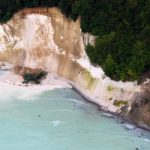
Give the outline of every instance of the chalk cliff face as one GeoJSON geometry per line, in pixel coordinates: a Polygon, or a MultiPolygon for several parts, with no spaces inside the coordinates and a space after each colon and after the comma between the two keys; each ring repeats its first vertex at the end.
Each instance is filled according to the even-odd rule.
{"type": "Polygon", "coordinates": [[[62,54],[67,56],[73,56],[77,58],[81,57],[82,51],[81,34],[79,20],[75,22],[68,20],[56,9],[27,9],[22,11],[14,16],[7,24],[3,24],[0,28],[0,32],[1,38],[0,36],[1,47],[0,45],[1,53],[3,50],[3,54],[1,54],[1,60],[9,60],[10,62],[17,63],[24,65],[30,65],[31,67],[35,67],[39,66],[48,68],[46,63],[46,59],[51,56],[55,54],[62,54]]]}
{"type": "Polygon", "coordinates": [[[49,9],[45,8],[37,8],[35,9],[26,9],[14,15],[12,19],[5,24],[0,24],[0,61],[6,61],[18,65],[34,68],[41,68],[49,72],[55,73],[68,79],[76,86],[86,95],[91,98],[97,103],[101,105],[106,109],[116,112],[117,111],[119,112],[121,107],[128,103],[130,105],[134,92],[139,88],[135,83],[129,82],[117,82],[113,81],[106,77],[103,71],[100,67],[95,67],[91,65],[87,56],[85,52],[85,45],[89,42],[94,45],[94,37],[88,34],[82,34],[80,27],[80,20],[74,21],[66,18],[58,9],[54,8],[49,9]],[[121,101],[118,105],[114,104],[115,101],[121,101]]]}

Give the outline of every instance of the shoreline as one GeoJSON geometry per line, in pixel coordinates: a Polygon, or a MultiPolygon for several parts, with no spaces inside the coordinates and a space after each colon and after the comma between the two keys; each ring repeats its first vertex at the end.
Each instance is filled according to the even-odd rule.
{"type": "Polygon", "coordinates": [[[121,113],[113,112],[109,110],[106,110],[103,106],[96,102],[91,98],[86,95],[76,86],[71,83],[68,83],[72,86],[72,90],[74,90],[76,92],[84,99],[88,102],[97,106],[99,111],[102,111],[100,112],[111,114],[111,115],[116,117],[120,119],[124,122],[129,123],[133,125],[135,125],[136,128],[139,128],[146,131],[150,132],[150,127],[146,126],[145,124],[141,125],[136,122],[133,121],[128,118],[126,117],[128,116],[123,116],[121,113]]]}
{"type": "Polygon", "coordinates": [[[41,84],[39,85],[30,84],[24,85],[22,82],[22,78],[19,76],[15,74],[8,69],[8,70],[1,70],[5,72],[6,71],[6,76],[5,74],[0,76],[0,84],[5,85],[8,89],[10,86],[14,87],[19,88],[23,87],[22,88],[34,89],[34,88],[39,90],[38,92],[46,90],[51,90],[59,88],[70,88],[76,92],[86,101],[97,106],[99,111],[110,114],[120,119],[124,122],[126,122],[135,125],[135,127],[145,130],[149,132],[150,132],[150,127],[147,126],[143,124],[144,125],[141,125],[137,122],[135,122],[130,119],[126,116],[120,113],[114,112],[110,110],[109,110],[93,99],[91,98],[87,95],[72,82],[70,80],[57,76],[53,74],[49,74],[47,78],[43,80],[41,84]],[[12,81],[8,79],[13,79],[12,81]]]}

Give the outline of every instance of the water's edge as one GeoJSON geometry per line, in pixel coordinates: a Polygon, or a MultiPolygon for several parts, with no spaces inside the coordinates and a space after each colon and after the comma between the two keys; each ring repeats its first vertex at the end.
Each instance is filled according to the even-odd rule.
{"type": "Polygon", "coordinates": [[[105,113],[110,113],[108,114],[114,115],[112,117],[114,116],[122,120],[122,122],[125,122],[130,123],[135,125],[135,127],[142,129],[146,131],[150,132],[150,127],[149,127],[144,124],[140,124],[137,122],[133,121],[126,116],[121,113],[114,112],[107,110],[102,106],[94,101],[94,100],[83,93],[78,87],[71,83],[68,83],[71,85],[72,89],[73,90],[78,93],[81,97],[90,103],[97,106],[99,111],[101,111],[105,113]]]}

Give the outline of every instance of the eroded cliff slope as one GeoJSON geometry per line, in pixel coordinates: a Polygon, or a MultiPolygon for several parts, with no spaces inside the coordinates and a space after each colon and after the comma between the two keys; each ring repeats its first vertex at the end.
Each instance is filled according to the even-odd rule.
{"type": "Polygon", "coordinates": [[[120,112],[120,109],[125,105],[131,105],[133,96],[135,92],[139,89],[136,83],[130,82],[116,82],[105,76],[103,70],[99,67],[95,67],[91,65],[87,56],[85,52],[85,45],[89,42],[94,43],[94,37],[87,34],[82,34],[80,27],[80,20],[74,21],[68,19],[56,8],[37,8],[35,9],[25,9],[14,15],[12,19],[5,24],[0,24],[0,61],[6,61],[12,63],[16,65],[29,67],[34,68],[40,68],[49,72],[54,73],[69,79],[71,83],[84,93],[84,94],[92,99],[96,103],[103,106],[105,110],[106,109],[115,112],[120,112]]]}

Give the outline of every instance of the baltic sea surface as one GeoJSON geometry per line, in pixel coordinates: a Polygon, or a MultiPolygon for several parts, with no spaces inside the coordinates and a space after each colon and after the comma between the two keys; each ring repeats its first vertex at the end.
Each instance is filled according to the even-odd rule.
{"type": "Polygon", "coordinates": [[[150,133],[137,128],[133,124],[124,123],[119,119],[108,114],[99,111],[96,106],[87,102],[79,95],[71,89],[57,89],[49,91],[37,92],[39,94],[32,94],[32,91],[27,90],[19,89],[19,88],[10,92],[8,88],[7,91],[0,92],[0,150],[150,150],[150,133]]]}

